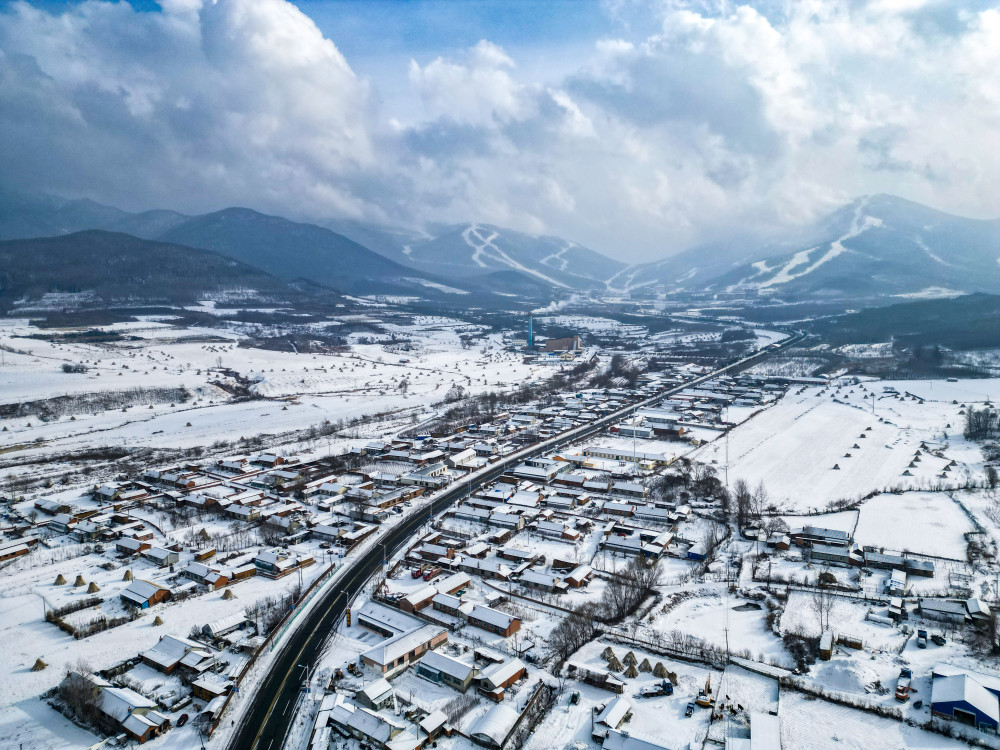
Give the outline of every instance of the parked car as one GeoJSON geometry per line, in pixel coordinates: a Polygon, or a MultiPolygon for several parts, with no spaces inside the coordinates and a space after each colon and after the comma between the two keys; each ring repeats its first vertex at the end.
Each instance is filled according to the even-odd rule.
{"type": "Polygon", "coordinates": [[[685,717],[691,717],[695,710],[695,704],[692,702],[688,702],[686,706],[685,713],[685,717]]]}
{"type": "Polygon", "coordinates": [[[177,727],[183,727],[187,722],[189,718],[188,714],[185,713],[180,716],[177,722],[177,727]]]}
{"type": "Polygon", "coordinates": [[[927,647],[927,631],[923,629],[917,629],[917,646],[922,649],[927,647]]]}
{"type": "Polygon", "coordinates": [[[931,640],[935,645],[940,646],[945,645],[946,641],[945,637],[942,634],[936,633],[931,636],[931,640]]]}

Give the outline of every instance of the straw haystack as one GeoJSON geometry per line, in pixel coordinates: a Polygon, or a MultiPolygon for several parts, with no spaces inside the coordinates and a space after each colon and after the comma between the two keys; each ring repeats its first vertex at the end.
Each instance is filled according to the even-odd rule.
{"type": "Polygon", "coordinates": [[[159,616],[156,616],[152,624],[154,626],[162,626],[164,623],[163,619],[158,615],[159,616]]]}
{"type": "Polygon", "coordinates": [[[602,652],[601,656],[604,660],[608,660],[616,655],[615,654],[611,646],[607,646],[602,652]]]}
{"type": "Polygon", "coordinates": [[[91,581],[87,589],[87,593],[93,594],[101,591],[100,587],[96,583],[96,582],[91,581]]]}
{"type": "Polygon", "coordinates": [[[679,684],[677,676],[675,672],[667,671],[666,675],[668,680],[675,685],[679,684]]]}
{"type": "Polygon", "coordinates": [[[652,666],[649,661],[648,658],[644,658],[642,662],[639,664],[638,668],[640,672],[648,673],[652,671],[652,666]]]}
{"type": "Polygon", "coordinates": [[[78,574],[74,582],[74,587],[86,586],[86,582],[82,575],[78,574]]]}
{"type": "Polygon", "coordinates": [[[236,596],[232,590],[233,589],[227,588],[222,595],[222,599],[227,600],[231,600],[236,598],[236,596]]]}
{"type": "Polygon", "coordinates": [[[630,666],[634,666],[638,664],[638,660],[633,651],[629,650],[626,654],[623,660],[623,664],[630,666]]]}
{"type": "Polygon", "coordinates": [[[38,672],[44,670],[48,665],[40,658],[38,658],[31,669],[34,672],[38,672]]]}
{"type": "Polygon", "coordinates": [[[131,570],[130,569],[125,571],[125,573],[122,580],[125,581],[132,581],[134,580],[134,576],[131,570]]]}
{"type": "Polygon", "coordinates": [[[65,578],[62,574],[58,574],[54,582],[54,585],[57,586],[65,585],[67,582],[65,578]]]}
{"type": "Polygon", "coordinates": [[[624,673],[624,676],[628,678],[635,678],[639,676],[639,673],[635,664],[630,664],[624,673]]]}
{"type": "Polygon", "coordinates": [[[610,671],[616,672],[620,672],[624,669],[624,665],[622,663],[617,657],[613,655],[608,662],[608,667],[610,671]]]}
{"type": "Polygon", "coordinates": [[[658,661],[653,669],[653,675],[659,678],[665,678],[667,675],[667,671],[663,663],[658,661]]]}

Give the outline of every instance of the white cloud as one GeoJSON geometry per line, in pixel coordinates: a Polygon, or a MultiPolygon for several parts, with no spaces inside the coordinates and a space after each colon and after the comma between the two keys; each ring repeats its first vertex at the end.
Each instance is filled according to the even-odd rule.
{"type": "MultiPolygon", "coordinates": [[[[239,203],[299,217],[346,216],[400,222],[479,220],[563,235],[620,257],[651,257],[727,234],[806,221],[861,193],[894,192],[956,212],[986,216],[1000,213],[1000,155],[994,144],[1000,116],[1000,12],[938,0],[814,0],[757,4],[661,2],[661,26],[647,38],[603,37],[563,81],[533,81],[511,53],[485,39],[461,54],[412,63],[404,75],[421,103],[408,119],[382,117],[375,85],[358,77],[336,47],[303,13],[284,0],[167,0],[161,12],[136,13],[125,4],[85,0],[57,15],[15,2],[0,17],[0,167],[4,182],[60,193],[85,194],[131,208],[159,205],[199,211],[239,203]]],[[[628,0],[607,4],[619,16],[630,12],[628,0]]]]}

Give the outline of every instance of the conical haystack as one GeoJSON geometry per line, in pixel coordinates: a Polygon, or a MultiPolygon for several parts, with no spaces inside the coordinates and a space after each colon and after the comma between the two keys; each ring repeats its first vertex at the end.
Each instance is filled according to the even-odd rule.
{"type": "Polygon", "coordinates": [[[611,646],[607,646],[602,652],[601,656],[604,660],[608,660],[616,655],[615,654],[611,646]]]}
{"type": "Polygon", "coordinates": [[[130,569],[125,571],[125,573],[122,580],[125,581],[132,581],[134,580],[134,576],[131,570],[130,569]]]}
{"type": "Polygon", "coordinates": [[[73,586],[76,587],[85,586],[86,582],[82,575],[78,574],[74,582],[73,586]]]}
{"type": "Polygon", "coordinates": [[[31,671],[36,672],[44,670],[48,665],[40,658],[38,658],[31,669],[31,671]]]}
{"type": "Polygon", "coordinates": [[[98,593],[101,589],[96,583],[96,582],[91,581],[87,589],[87,593],[98,593]]]}
{"type": "Polygon", "coordinates": [[[633,664],[628,666],[623,675],[628,678],[635,678],[639,676],[639,673],[635,664],[633,664]]]}
{"type": "Polygon", "coordinates": [[[645,659],[640,663],[638,668],[640,672],[648,673],[652,671],[652,666],[647,658],[643,658],[645,659]]]}
{"type": "Polygon", "coordinates": [[[834,470],[840,470],[839,464],[835,464],[832,468],[834,470]]]}
{"type": "Polygon", "coordinates": [[[658,661],[653,669],[653,675],[659,678],[665,678],[667,675],[667,671],[663,663],[658,661]]]}
{"type": "Polygon", "coordinates": [[[675,685],[679,684],[677,676],[675,672],[667,671],[666,676],[671,683],[675,685]]]}
{"type": "Polygon", "coordinates": [[[154,626],[161,626],[165,623],[164,622],[160,616],[156,616],[152,624],[154,626]]]}
{"type": "Polygon", "coordinates": [[[236,598],[236,596],[232,590],[233,589],[227,588],[223,594],[221,599],[227,600],[231,600],[236,598]]]}
{"type": "Polygon", "coordinates": [[[902,476],[912,476],[911,472],[908,470],[907,470],[902,473],[902,476]]]}
{"type": "Polygon", "coordinates": [[[612,656],[608,663],[608,667],[610,671],[617,672],[621,672],[624,668],[624,666],[620,660],[616,656],[612,656]]]}
{"type": "Polygon", "coordinates": [[[65,585],[67,582],[65,578],[62,574],[58,574],[55,580],[53,585],[58,586],[65,585]]]}
{"type": "Polygon", "coordinates": [[[629,650],[626,654],[623,660],[624,665],[632,666],[637,665],[638,661],[633,651],[629,650]]]}

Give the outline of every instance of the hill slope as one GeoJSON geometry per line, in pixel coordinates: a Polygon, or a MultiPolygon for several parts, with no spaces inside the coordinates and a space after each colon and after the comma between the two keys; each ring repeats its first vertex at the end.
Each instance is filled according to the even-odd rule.
{"type": "Polygon", "coordinates": [[[7,308],[21,298],[36,299],[48,293],[92,293],[97,303],[193,302],[207,293],[233,292],[252,293],[256,296],[286,296],[291,292],[283,282],[251,266],[213,252],[136,238],[128,235],[97,230],[90,230],[56,237],[0,241],[0,308],[7,308]]]}
{"type": "Polygon", "coordinates": [[[954,292],[1000,291],[1000,221],[984,221],[954,216],[895,196],[877,195],[858,199],[811,226],[769,243],[724,246],[717,249],[697,248],[660,262],[630,269],[635,284],[658,283],[689,290],[703,289],[719,291],[753,288],[787,297],[857,298],[887,296],[923,296],[947,290],[954,292]]]}

